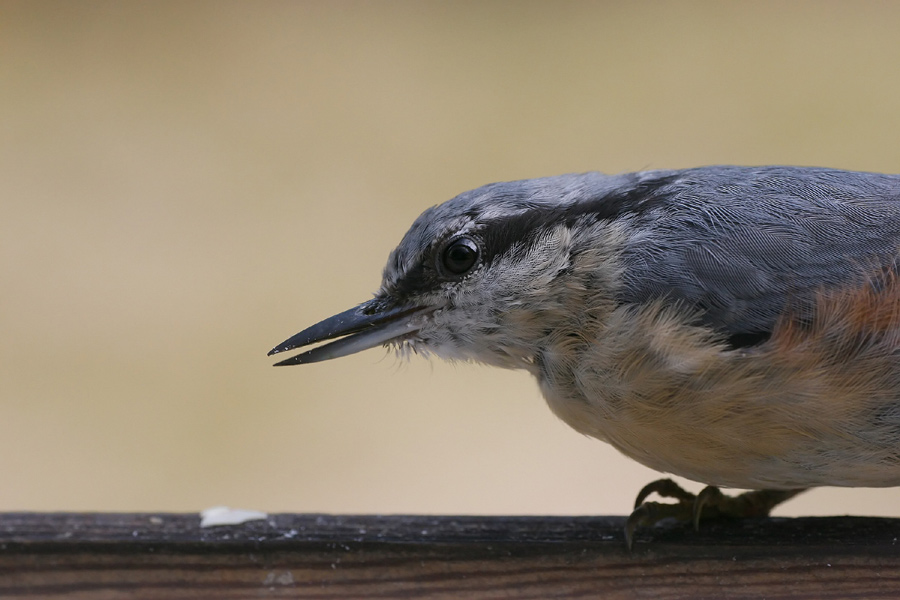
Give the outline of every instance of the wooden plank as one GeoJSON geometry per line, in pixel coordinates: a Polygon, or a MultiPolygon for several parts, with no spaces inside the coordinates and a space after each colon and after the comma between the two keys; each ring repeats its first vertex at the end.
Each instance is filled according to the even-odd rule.
{"type": "Polygon", "coordinates": [[[198,515],[164,514],[80,514],[4,513],[0,515],[0,598],[112,599],[353,598],[663,598],[851,598],[900,596],[900,520],[853,517],[755,520],[707,523],[697,533],[676,523],[639,532],[634,551],[624,549],[621,517],[499,517],[353,516],[280,514],[241,525],[200,529],[198,515]]]}

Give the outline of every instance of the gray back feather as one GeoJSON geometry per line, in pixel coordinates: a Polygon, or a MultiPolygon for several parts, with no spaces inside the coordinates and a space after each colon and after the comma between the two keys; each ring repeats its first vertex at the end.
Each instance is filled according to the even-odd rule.
{"type": "Polygon", "coordinates": [[[858,285],[892,263],[900,246],[900,176],[811,168],[783,167],[718,167],[681,170],[672,182],[656,191],[667,199],[635,218],[639,232],[625,248],[626,283],[622,298],[626,302],[642,302],[652,297],[667,296],[703,310],[706,323],[730,334],[770,331],[781,312],[791,303],[796,309],[808,306],[817,291],[858,285]]]}

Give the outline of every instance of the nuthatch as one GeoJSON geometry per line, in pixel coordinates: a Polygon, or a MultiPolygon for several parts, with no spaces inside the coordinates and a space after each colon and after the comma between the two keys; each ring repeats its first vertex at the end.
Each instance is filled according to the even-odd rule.
{"type": "Polygon", "coordinates": [[[807,488],[818,486],[900,486],[900,290],[896,261],[900,247],[900,176],[817,168],[713,166],[695,169],[650,171],[611,176],[589,173],[492,184],[462,194],[422,213],[390,256],[375,298],[308,328],[275,347],[271,354],[337,338],[277,364],[304,364],[340,357],[379,345],[391,346],[404,356],[411,352],[527,370],[534,375],[552,411],[577,431],[605,441],[643,465],[710,485],[697,498],[665,479],[642,489],[627,528],[628,541],[635,527],[674,512],[697,519],[702,506],[727,514],[766,514],[773,506],[807,488]],[[673,506],[642,502],[652,491],[681,501],[673,506]],[[720,494],[716,486],[757,490],[732,499],[720,494]]]}

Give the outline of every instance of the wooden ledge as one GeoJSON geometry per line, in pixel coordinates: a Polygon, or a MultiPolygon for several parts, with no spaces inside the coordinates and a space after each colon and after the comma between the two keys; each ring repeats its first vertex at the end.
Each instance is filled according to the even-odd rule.
{"type": "Polygon", "coordinates": [[[624,549],[622,517],[493,517],[278,514],[239,525],[200,529],[199,514],[0,513],[0,598],[192,598],[563,598],[598,597],[611,598],[786,597],[836,598],[900,596],[900,519],[844,517],[788,519],[778,518],[702,524],[700,533],[676,524],[639,531],[633,553],[624,549]]]}

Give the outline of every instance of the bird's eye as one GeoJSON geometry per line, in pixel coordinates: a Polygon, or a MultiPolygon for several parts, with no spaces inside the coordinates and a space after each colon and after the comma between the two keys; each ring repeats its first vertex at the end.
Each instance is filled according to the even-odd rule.
{"type": "Polygon", "coordinates": [[[479,250],[477,245],[471,238],[459,238],[447,246],[444,250],[442,256],[442,264],[445,270],[450,273],[456,275],[460,275],[465,273],[471,269],[477,262],[479,255],[479,250]]]}

